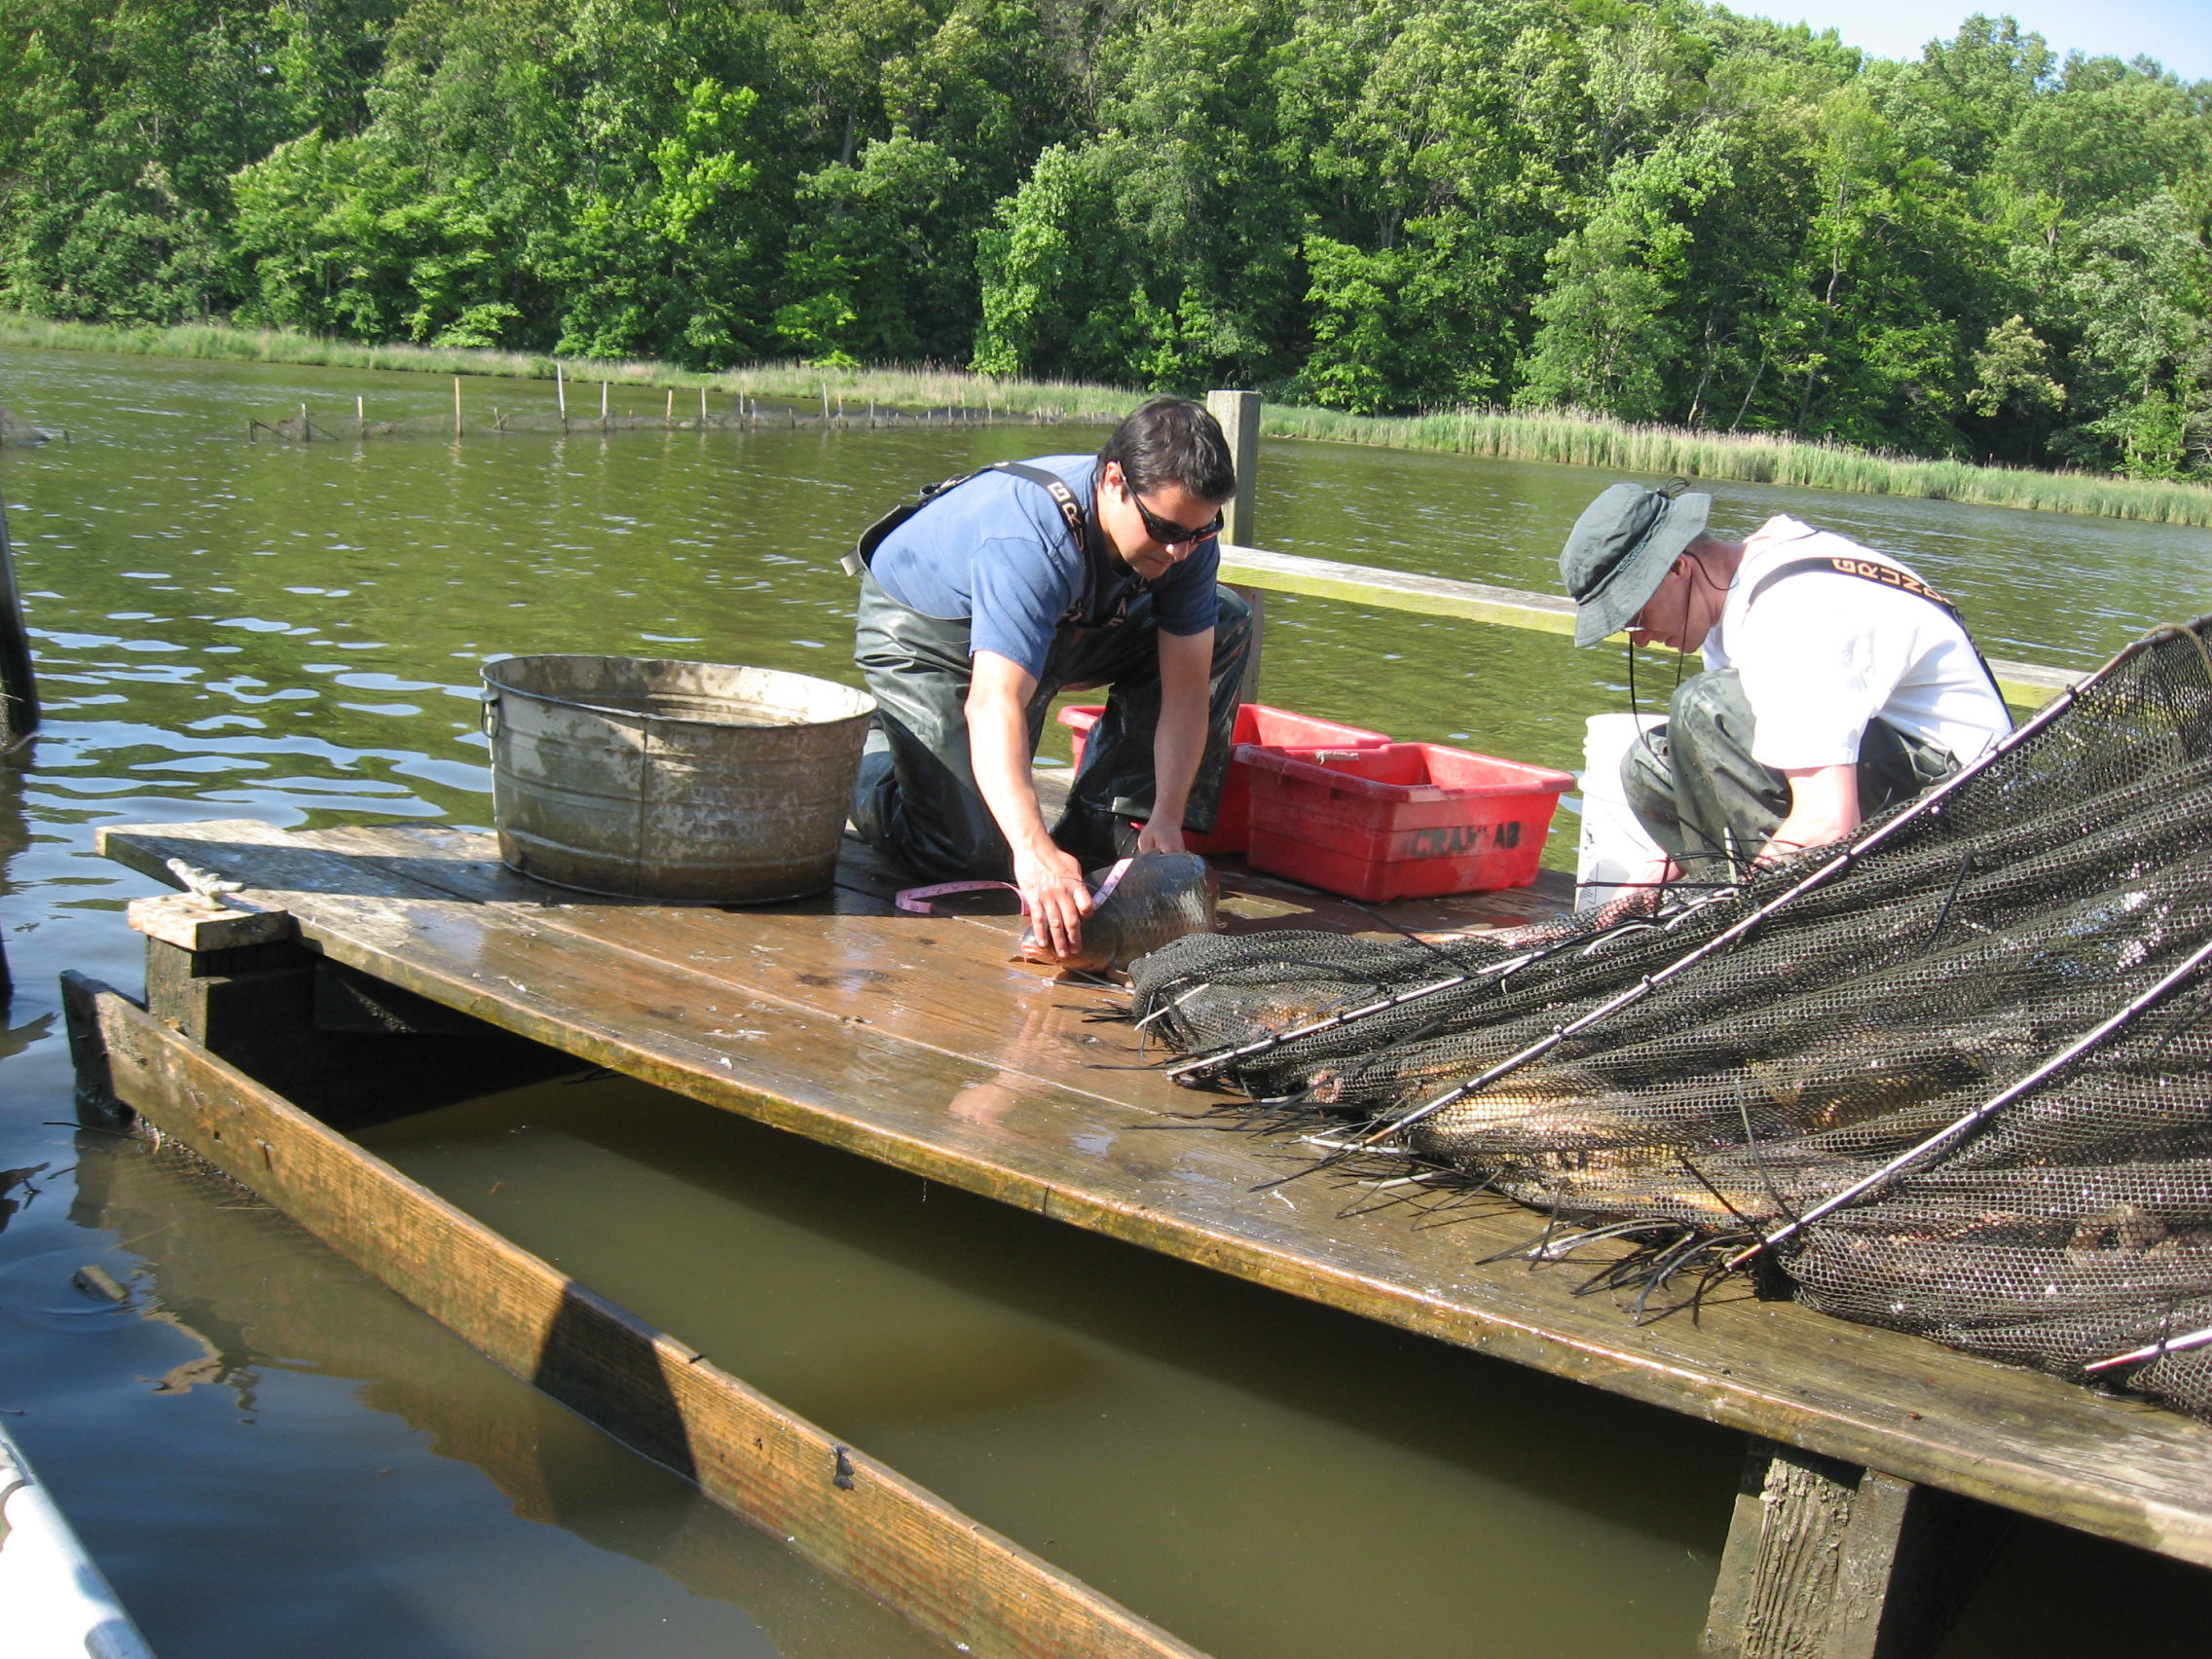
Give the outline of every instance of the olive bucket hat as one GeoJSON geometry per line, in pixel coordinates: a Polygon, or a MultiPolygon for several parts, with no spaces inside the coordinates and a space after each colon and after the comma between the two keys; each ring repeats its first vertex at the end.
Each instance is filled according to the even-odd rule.
{"type": "Polygon", "coordinates": [[[1623,630],[1646,604],[1677,558],[1707,527],[1712,501],[1710,496],[1686,492],[1686,480],[1675,479],[1653,491],[1626,482],[1609,487],[1587,507],[1572,529],[1560,558],[1563,582],[1576,604],[1575,645],[1591,646],[1623,630]]]}

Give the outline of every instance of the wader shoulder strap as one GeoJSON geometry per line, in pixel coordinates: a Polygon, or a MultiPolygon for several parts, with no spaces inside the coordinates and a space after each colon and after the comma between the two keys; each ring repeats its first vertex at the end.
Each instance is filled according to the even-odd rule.
{"type": "Polygon", "coordinates": [[[1058,474],[1019,461],[1000,461],[982,470],[1004,472],[1041,486],[1051,495],[1079,548],[1085,547],[1088,541],[1084,507],[1069,485],[1058,474]]]}
{"type": "Polygon", "coordinates": [[[1787,562],[1766,573],[1753,587],[1746,600],[1747,608],[1776,582],[1790,575],[1809,572],[1834,573],[1852,576],[1925,599],[1960,621],[1958,608],[1911,572],[1877,561],[1844,556],[1820,556],[1787,562]]]}
{"type": "Polygon", "coordinates": [[[1000,470],[1041,486],[1051,494],[1068,527],[1075,545],[1084,560],[1088,575],[1087,590],[1078,596],[1060,619],[1060,626],[1089,629],[1117,627],[1124,620],[1130,600],[1149,586],[1146,580],[1111,555],[1101,538],[1090,531],[1082,501],[1064,480],[1052,472],[1018,461],[1003,461],[985,470],[1000,470]]]}
{"type": "Polygon", "coordinates": [[[846,575],[857,578],[872,562],[873,555],[882,542],[922,509],[955,488],[990,471],[1005,472],[1042,486],[1050,493],[1080,548],[1087,546],[1082,504],[1062,478],[1044,469],[1016,461],[1001,461],[969,474],[957,475],[923,488],[912,501],[901,503],[868,525],[861,534],[852,552],[841,558],[840,566],[846,575]]]}
{"type": "Polygon", "coordinates": [[[1948,614],[1959,625],[2001,706],[2006,703],[1994,674],[1966,624],[1958,607],[1909,571],[1878,561],[1838,555],[1810,557],[1788,562],[1770,571],[1754,584],[1746,600],[1747,608],[1776,582],[1792,575],[1810,572],[1833,573],[1854,577],[1926,600],[1948,614]]]}

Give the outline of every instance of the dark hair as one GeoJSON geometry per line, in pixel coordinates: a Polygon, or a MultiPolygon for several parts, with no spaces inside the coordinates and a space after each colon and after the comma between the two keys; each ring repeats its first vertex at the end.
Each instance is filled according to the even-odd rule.
{"type": "Polygon", "coordinates": [[[1234,462],[1225,435],[1215,418],[1199,403],[1162,394],[1141,404],[1116,427],[1099,454],[1100,464],[1118,462],[1131,490],[1144,495],[1171,483],[1209,502],[1225,502],[1236,493],[1234,462]]]}

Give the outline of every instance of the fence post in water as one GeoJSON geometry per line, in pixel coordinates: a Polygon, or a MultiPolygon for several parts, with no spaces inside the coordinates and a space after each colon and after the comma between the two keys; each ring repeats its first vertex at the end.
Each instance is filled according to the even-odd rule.
{"type": "Polygon", "coordinates": [[[357,393],[356,402],[357,438],[365,437],[365,397],[357,393]]]}
{"type": "Polygon", "coordinates": [[[567,419],[565,376],[562,366],[556,362],[556,380],[558,410],[565,431],[567,419]]]}
{"type": "Polygon", "coordinates": [[[30,651],[16,577],[4,503],[0,501],[0,751],[11,750],[34,733],[39,723],[40,712],[30,651]]]}
{"type": "MultiPolygon", "coordinates": [[[[1255,390],[1214,389],[1207,394],[1206,407],[1221,425],[1230,446],[1235,476],[1235,494],[1224,507],[1223,544],[1248,547],[1257,545],[1254,509],[1262,398],[1255,390]]],[[[1265,621],[1265,599],[1262,589],[1238,585],[1233,588],[1247,603],[1252,614],[1250,644],[1239,692],[1240,701],[1257,701],[1265,621]]]]}
{"type": "Polygon", "coordinates": [[[457,375],[454,378],[454,430],[457,437],[463,436],[461,377],[457,375]]]}

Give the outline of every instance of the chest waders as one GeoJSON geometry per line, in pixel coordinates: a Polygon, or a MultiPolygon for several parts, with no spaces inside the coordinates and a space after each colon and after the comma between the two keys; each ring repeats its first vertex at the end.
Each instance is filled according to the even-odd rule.
{"type": "MultiPolygon", "coordinates": [[[[1005,472],[1047,490],[1084,559],[1086,582],[1060,618],[1026,714],[1028,752],[1034,756],[1052,699],[1065,689],[1109,685],[1107,711],[1095,726],[1054,839],[1085,863],[1109,863],[1130,833],[1116,827],[1150,818],[1154,793],[1153,750],[1161,700],[1157,625],[1149,584],[1114,555],[1066,480],[1024,462],[1006,462],[932,486],[867,527],[843,567],[861,578],[855,657],[878,705],[877,724],[864,755],[851,819],[863,840],[930,880],[1009,878],[1013,855],[975,780],[965,707],[971,683],[970,619],[930,617],[891,597],[867,568],[890,534],[952,489],[991,471],[1005,472]]],[[[1185,827],[1210,830],[1226,771],[1250,622],[1249,609],[1228,590],[1218,590],[1206,747],[1185,809],[1185,827]]]]}

